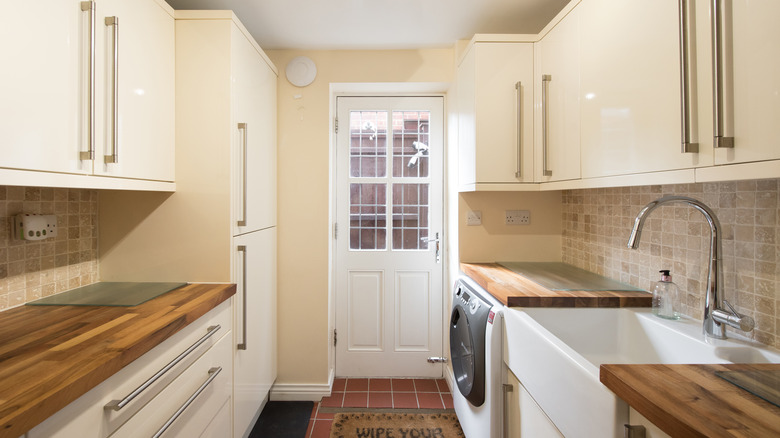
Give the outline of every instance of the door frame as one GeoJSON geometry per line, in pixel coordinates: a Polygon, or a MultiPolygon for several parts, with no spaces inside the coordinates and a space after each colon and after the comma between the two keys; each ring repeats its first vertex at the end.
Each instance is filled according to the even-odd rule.
{"type": "MultiPolygon", "coordinates": [[[[441,234],[443,242],[449,234],[449,220],[447,216],[449,209],[449,178],[448,121],[449,115],[447,93],[452,84],[441,82],[420,83],[408,82],[399,83],[331,83],[329,93],[329,161],[328,165],[329,191],[328,231],[330,235],[328,242],[328,329],[327,340],[329,344],[328,353],[328,365],[329,371],[328,384],[331,389],[335,378],[335,357],[334,332],[336,323],[336,248],[334,236],[336,219],[337,193],[336,157],[338,148],[335,127],[338,97],[439,97],[443,99],[443,160],[442,227],[441,234]]],[[[448,244],[442,244],[442,312],[443,318],[442,337],[443,355],[447,356],[448,346],[446,325],[449,321],[449,289],[448,285],[449,269],[448,244]]]]}

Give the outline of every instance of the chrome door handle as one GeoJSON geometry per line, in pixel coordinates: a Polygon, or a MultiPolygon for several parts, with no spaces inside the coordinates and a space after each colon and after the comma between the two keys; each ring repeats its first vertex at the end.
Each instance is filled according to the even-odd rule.
{"type": "Polygon", "coordinates": [[[241,343],[237,344],[237,350],[247,350],[247,261],[246,254],[247,250],[245,245],[240,245],[236,247],[238,251],[243,253],[242,270],[242,334],[241,343]]]}
{"type": "Polygon", "coordinates": [[[690,136],[691,123],[689,119],[690,115],[689,84],[689,55],[688,48],[689,40],[687,20],[688,12],[688,0],[678,0],[679,12],[679,35],[681,74],[681,153],[699,153],[699,143],[691,143],[690,136]]]}
{"type": "Polygon", "coordinates": [[[112,400],[103,407],[107,410],[119,411],[164,375],[201,345],[218,331],[222,327],[219,325],[208,327],[207,334],[202,337],[151,377],[129,394],[120,400],[112,400]]]}
{"type": "Polygon", "coordinates": [[[517,124],[516,128],[517,134],[517,167],[515,175],[518,179],[522,177],[522,101],[522,85],[519,80],[515,85],[516,92],[517,96],[517,124]]]}
{"type": "Polygon", "coordinates": [[[441,259],[440,254],[440,242],[439,233],[437,232],[433,238],[428,237],[424,237],[420,238],[421,242],[422,242],[426,243],[435,242],[435,252],[436,262],[439,263],[441,259]]]}
{"type": "Polygon", "coordinates": [[[209,377],[185,402],[166,422],[153,436],[153,438],[159,438],[175,421],[197,398],[212,382],[222,370],[222,367],[213,367],[208,370],[209,377]]]}
{"type": "Polygon", "coordinates": [[[117,16],[105,17],[105,26],[112,26],[113,49],[113,69],[111,82],[112,82],[112,100],[111,135],[110,139],[111,143],[111,154],[104,156],[105,163],[118,163],[118,95],[119,97],[118,84],[119,52],[119,46],[118,42],[119,34],[119,21],[117,16]]]}
{"type": "Polygon", "coordinates": [[[88,39],[89,37],[88,64],[87,105],[88,106],[87,127],[87,151],[80,151],[79,157],[82,161],[94,159],[95,151],[95,54],[95,29],[96,7],[94,1],[82,1],[80,4],[82,11],[89,12],[89,22],[88,39]]]}
{"type": "Polygon", "coordinates": [[[548,143],[549,113],[548,104],[549,83],[551,80],[551,75],[543,75],[542,78],[542,145],[543,149],[542,153],[543,165],[543,176],[552,176],[552,171],[548,165],[548,143]]]}
{"type": "Polygon", "coordinates": [[[712,21],[712,50],[713,72],[713,110],[714,144],[715,148],[734,148],[734,137],[726,137],[724,132],[723,109],[723,70],[721,65],[722,61],[723,39],[723,28],[721,24],[721,9],[719,0],[712,0],[711,23],[712,21]]]}
{"type": "Polygon", "coordinates": [[[237,222],[237,226],[246,226],[247,214],[247,161],[248,139],[247,141],[248,130],[247,123],[238,123],[238,130],[242,131],[243,134],[242,139],[242,167],[241,179],[242,177],[241,188],[242,192],[241,197],[241,218],[237,222]]]}

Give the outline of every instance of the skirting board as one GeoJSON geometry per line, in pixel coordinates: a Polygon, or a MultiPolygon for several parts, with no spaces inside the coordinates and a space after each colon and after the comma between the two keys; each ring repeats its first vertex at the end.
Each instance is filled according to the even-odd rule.
{"type": "Polygon", "coordinates": [[[324,397],[330,396],[335,376],[335,370],[331,368],[327,384],[308,384],[286,383],[275,383],[271,389],[270,396],[270,400],[275,401],[311,401],[318,402],[324,397]]]}

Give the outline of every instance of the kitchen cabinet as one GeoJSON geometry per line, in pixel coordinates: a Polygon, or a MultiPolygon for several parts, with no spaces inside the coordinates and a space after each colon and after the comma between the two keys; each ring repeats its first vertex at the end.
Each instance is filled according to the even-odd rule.
{"type": "Polygon", "coordinates": [[[200,431],[220,414],[222,405],[229,404],[232,397],[231,383],[232,363],[231,347],[232,341],[232,299],[224,302],[166,340],[28,432],[27,438],[92,438],[112,436],[150,436],[208,379],[208,370],[221,367],[221,371],[173,424],[167,436],[196,436],[189,434],[179,434],[174,431],[198,425],[200,431]],[[106,408],[121,400],[148,381],[147,387],[118,410],[106,408]],[[168,367],[179,355],[181,360],[168,367]],[[159,375],[159,379],[151,380],[154,375],[159,375]]]}
{"type": "Polygon", "coordinates": [[[90,2],[46,0],[22,5],[22,11],[0,17],[0,35],[7,44],[2,45],[3,59],[14,67],[0,70],[0,91],[3,96],[0,113],[0,184],[54,185],[105,188],[129,188],[171,190],[174,185],[148,182],[174,182],[174,61],[174,27],[173,10],[162,0],[101,0],[90,2]],[[118,17],[108,25],[106,18],[118,17]],[[136,184],[119,178],[137,180],[136,184]]]}
{"type": "Polygon", "coordinates": [[[579,179],[581,175],[580,168],[580,80],[579,57],[579,11],[574,9],[561,19],[534,47],[535,62],[536,114],[534,127],[535,139],[535,165],[540,182],[546,182],[579,179]]]}
{"type": "Polygon", "coordinates": [[[506,430],[503,436],[517,438],[523,437],[542,438],[562,438],[563,436],[531,396],[511,370],[506,369],[506,377],[507,383],[505,389],[505,418],[504,423],[506,430]]]}
{"type": "Polygon", "coordinates": [[[629,407],[629,424],[632,426],[641,426],[645,428],[645,438],[670,438],[670,435],[667,434],[634,409],[629,407]]]}
{"type": "Polygon", "coordinates": [[[458,66],[456,96],[458,116],[459,180],[460,191],[489,190],[512,190],[515,186],[534,182],[533,139],[533,85],[534,79],[532,38],[518,36],[513,40],[496,39],[486,35],[476,35],[469,44],[458,66]]]}

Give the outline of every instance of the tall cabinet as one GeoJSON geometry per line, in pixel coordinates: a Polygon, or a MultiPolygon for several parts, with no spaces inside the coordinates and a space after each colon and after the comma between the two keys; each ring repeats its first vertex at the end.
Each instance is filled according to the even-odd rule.
{"type": "Polygon", "coordinates": [[[231,11],[176,11],[176,96],[177,192],[169,196],[140,194],[129,192],[102,193],[99,216],[101,224],[101,279],[209,282],[236,282],[239,288],[233,299],[234,318],[233,361],[233,437],[246,437],[268,398],[276,373],[276,94],[277,70],[231,11]]]}

